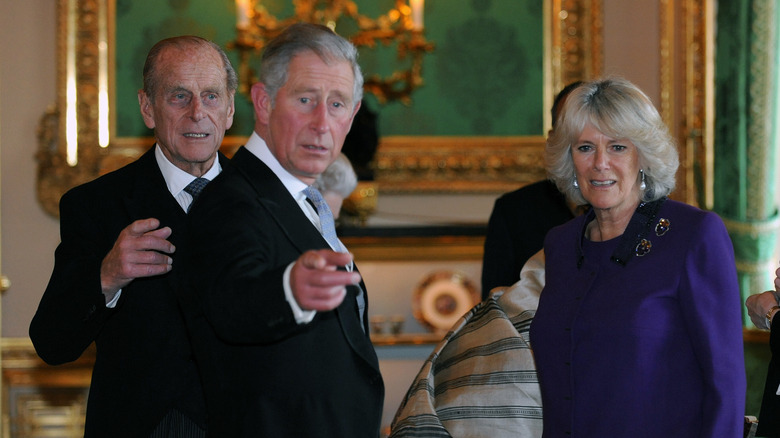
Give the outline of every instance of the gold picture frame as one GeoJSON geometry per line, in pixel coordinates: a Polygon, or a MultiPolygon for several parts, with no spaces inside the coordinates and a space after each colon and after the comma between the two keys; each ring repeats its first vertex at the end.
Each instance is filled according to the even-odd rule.
{"type": "MultiPolygon", "coordinates": [[[[37,191],[39,200],[45,211],[57,217],[59,197],[67,190],[133,160],[151,143],[146,139],[109,139],[107,110],[111,105],[113,37],[110,32],[110,21],[114,0],[58,0],[57,77],[57,104],[42,116],[39,132],[37,191]]],[[[382,138],[375,158],[376,184],[383,193],[452,192],[502,192],[544,177],[541,159],[544,136],[492,137],[442,137],[394,136],[382,138]]],[[[544,0],[544,89],[545,108],[551,105],[555,90],[572,81],[598,76],[602,67],[601,16],[601,0],[544,0]]],[[[222,149],[229,155],[245,140],[238,137],[227,137],[222,149]]],[[[545,126],[549,126],[549,117],[545,111],[545,126]]]]}
{"type": "Polygon", "coordinates": [[[677,142],[680,156],[680,167],[678,171],[676,188],[672,196],[676,199],[706,209],[712,209],[714,202],[714,159],[715,67],[714,63],[716,6],[710,2],[702,2],[695,0],[663,0],[659,2],[660,12],[660,113],[677,142]]]}

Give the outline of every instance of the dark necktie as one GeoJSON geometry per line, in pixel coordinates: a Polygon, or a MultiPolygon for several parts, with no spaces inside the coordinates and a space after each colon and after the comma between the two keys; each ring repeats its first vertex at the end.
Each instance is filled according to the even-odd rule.
{"type": "MultiPolygon", "coordinates": [[[[312,186],[308,186],[303,192],[316,209],[320,222],[321,234],[332,248],[336,251],[342,252],[346,252],[346,248],[343,247],[337,237],[335,229],[334,219],[331,210],[319,191],[312,186]]],[[[358,287],[359,291],[356,298],[361,322],[360,326],[363,327],[362,322],[365,309],[365,299],[362,288],[358,287]]]]}
{"type": "Polygon", "coordinates": [[[198,177],[186,186],[183,190],[191,195],[193,199],[186,211],[189,212],[197,198],[200,194],[203,188],[211,181],[205,178],[198,177]]]}

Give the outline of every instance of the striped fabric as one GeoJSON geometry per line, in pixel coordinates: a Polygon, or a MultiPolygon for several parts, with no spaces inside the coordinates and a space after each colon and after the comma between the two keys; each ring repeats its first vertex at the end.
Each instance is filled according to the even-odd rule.
{"type": "Polygon", "coordinates": [[[164,417],[153,432],[150,434],[149,438],[206,438],[206,432],[191,419],[177,409],[171,409],[164,417]]]}
{"type": "Polygon", "coordinates": [[[432,353],[415,379],[399,409],[391,426],[390,438],[411,437],[492,437],[540,437],[542,433],[542,417],[541,396],[528,335],[529,327],[538,304],[539,294],[544,283],[544,259],[541,251],[528,261],[521,272],[521,280],[510,288],[494,290],[487,300],[477,305],[459,320],[432,353]]]}

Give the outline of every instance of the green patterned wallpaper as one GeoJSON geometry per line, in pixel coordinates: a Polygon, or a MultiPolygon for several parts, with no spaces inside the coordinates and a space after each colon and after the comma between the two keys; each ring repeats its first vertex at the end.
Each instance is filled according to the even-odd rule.
{"type": "MultiPolygon", "coordinates": [[[[367,106],[379,114],[380,135],[489,136],[543,135],[544,91],[543,2],[536,0],[425,0],[426,37],[437,45],[435,51],[426,57],[423,72],[425,85],[413,94],[413,104],[407,107],[397,101],[380,106],[372,96],[367,96],[367,106]]],[[[117,137],[141,137],[150,135],[138,112],[137,91],[141,86],[141,72],[146,53],[158,39],[181,34],[196,34],[212,40],[223,46],[235,37],[235,0],[116,0],[116,85],[117,137]]],[[[394,45],[373,50],[361,50],[360,62],[365,74],[388,74],[396,64],[394,45]]],[[[253,128],[252,106],[248,99],[242,95],[237,98],[237,117],[229,135],[247,136],[253,128]]],[[[356,0],[362,14],[375,17],[395,4],[393,0],[356,0]]],[[[291,0],[263,0],[268,11],[282,17],[292,14],[291,0]]],[[[228,51],[232,61],[237,65],[237,53],[228,51]]],[[[346,30],[350,23],[340,24],[346,30]]]]}

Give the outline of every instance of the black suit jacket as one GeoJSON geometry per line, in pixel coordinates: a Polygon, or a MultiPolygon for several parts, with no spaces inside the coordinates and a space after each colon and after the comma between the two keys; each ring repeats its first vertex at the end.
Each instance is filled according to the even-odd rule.
{"type": "Polygon", "coordinates": [[[349,287],[347,296],[336,310],[318,313],[310,324],[297,324],[283,293],[283,275],[285,268],[306,250],[330,248],[274,173],[247,149],[241,147],[231,160],[231,165],[205,189],[190,214],[191,235],[185,275],[188,286],[179,289],[206,394],[210,436],[222,437],[377,437],[380,427],[384,389],[376,355],[369,338],[367,320],[358,318],[355,287],[349,287]]]}
{"type": "MultiPolygon", "coordinates": [[[[170,274],[134,280],[124,288],[115,308],[107,308],[100,284],[100,268],[102,260],[112,247],[122,229],[135,220],[153,217],[172,229],[171,242],[178,247],[185,233],[186,214],[168,190],[151,149],[136,161],[116,171],[68,191],[60,201],[61,242],[56,249],[54,270],[30,327],[30,335],[38,355],[49,364],[60,364],[76,360],[93,341],[96,345],[96,357],[87,407],[86,436],[105,437],[147,437],[167,412],[174,407],[204,426],[205,410],[202,391],[193,361],[185,325],[174,294],[170,274]]],[[[174,254],[173,273],[177,268],[178,254],[174,254]]],[[[226,158],[219,156],[224,166],[226,158]]]]}
{"type": "Polygon", "coordinates": [[[552,181],[543,180],[503,195],[496,200],[489,222],[484,248],[482,275],[482,298],[486,298],[493,287],[514,285],[519,279],[520,271],[527,260],[543,247],[544,237],[550,229],[566,222],[574,217],[563,196],[552,181]]]}
{"type": "Polygon", "coordinates": [[[775,316],[772,321],[772,329],[770,335],[770,348],[772,355],[769,365],[767,377],[759,417],[759,422],[756,436],[775,437],[780,437],[780,396],[776,394],[780,381],[780,317],[775,316]]]}

